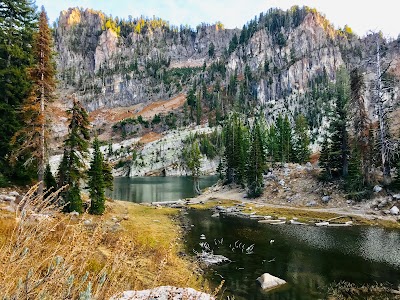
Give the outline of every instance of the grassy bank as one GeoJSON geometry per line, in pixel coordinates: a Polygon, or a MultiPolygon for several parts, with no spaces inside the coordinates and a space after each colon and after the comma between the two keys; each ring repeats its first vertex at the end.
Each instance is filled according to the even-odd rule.
{"type": "Polygon", "coordinates": [[[193,271],[197,269],[196,265],[178,255],[183,247],[180,224],[176,221],[178,210],[163,208],[159,209],[118,201],[108,202],[106,215],[100,216],[91,216],[86,214],[79,216],[65,215],[41,204],[44,199],[36,199],[32,193],[29,197],[26,207],[36,207],[36,212],[26,209],[22,212],[12,213],[0,209],[0,298],[51,299],[106,299],[112,295],[125,290],[147,289],[162,285],[169,285],[202,289],[202,278],[193,271]]]}

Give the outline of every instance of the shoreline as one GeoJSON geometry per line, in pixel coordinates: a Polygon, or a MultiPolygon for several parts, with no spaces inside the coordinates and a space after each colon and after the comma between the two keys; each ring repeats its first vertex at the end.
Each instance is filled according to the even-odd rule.
{"type": "Polygon", "coordinates": [[[327,219],[339,217],[348,218],[354,221],[354,225],[380,226],[386,228],[393,228],[400,229],[400,216],[387,215],[383,215],[378,212],[366,207],[366,203],[357,203],[353,205],[349,204],[344,207],[332,204],[329,206],[323,204],[313,207],[309,207],[302,205],[269,203],[264,196],[254,199],[245,198],[245,194],[242,189],[219,186],[215,186],[208,189],[202,194],[196,197],[191,198],[188,203],[188,207],[196,209],[207,209],[211,210],[218,206],[227,207],[240,206],[244,207],[244,211],[250,214],[259,215],[263,215],[268,214],[277,217],[290,217],[305,221],[308,217],[309,221],[326,221],[327,219]]]}

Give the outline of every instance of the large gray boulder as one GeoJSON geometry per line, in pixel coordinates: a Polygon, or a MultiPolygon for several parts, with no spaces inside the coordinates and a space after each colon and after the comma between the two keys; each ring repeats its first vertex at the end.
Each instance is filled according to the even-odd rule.
{"type": "Polygon", "coordinates": [[[286,281],[277,277],[274,276],[268,273],[264,273],[264,274],[257,278],[257,280],[260,284],[262,288],[262,289],[267,290],[273,289],[285,284],[286,284],[286,281]]]}
{"type": "Polygon", "coordinates": [[[390,209],[390,213],[393,215],[398,215],[399,213],[399,208],[396,206],[394,206],[390,209]]]}
{"type": "Polygon", "coordinates": [[[133,291],[126,291],[121,294],[113,297],[109,300],[145,300],[149,299],[166,300],[214,300],[215,298],[210,295],[205,293],[199,292],[191,288],[179,288],[171,286],[162,286],[151,290],[133,291]]]}

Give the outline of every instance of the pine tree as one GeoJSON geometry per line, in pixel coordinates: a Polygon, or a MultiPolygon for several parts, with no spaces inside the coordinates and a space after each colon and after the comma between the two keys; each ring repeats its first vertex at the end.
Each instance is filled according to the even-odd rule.
{"type": "Polygon", "coordinates": [[[308,131],[309,130],[307,121],[303,114],[299,114],[295,120],[294,137],[294,143],[293,147],[295,159],[296,162],[300,163],[304,163],[308,161],[311,153],[309,146],[310,144],[310,139],[308,131]]]}
{"type": "Polygon", "coordinates": [[[246,174],[246,166],[248,146],[248,132],[246,128],[243,124],[241,119],[237,113],[233,113],[226,122],[223,129],[225,151],[224,153],[225,171],[227,183],[228,184],[233,182],[242,185],[246,182],[245,178],[246,174]]]}
{"type": "Polygon", "coordinates": [[[23,151],[30,153],[29,163],[35,163],[38,170],[38,180],[40,183],[37,191],[40,196],[43,192],[45,167],[47,155],[47,149],[46,142],[48,134],[48,130],[46,125],[47,121],[46,111],[47,105],[54,97],[55,83],[55,69],[52,54],[52,38],[48,23],[47,15],[43,7],[39,19],[39,29],[37,34],[35,34],[33,51],[35,59],[35,65],[30,71],[30,77],[33,83],[32,89],[28,98],[24,101],[22,110],[25,126],[14,135],[12,142],[14,145],[18,145],[13,154],[14,159],[17,160],[23,151]]]}
{"type": "Polygon", "coordinates": [[[0,111],[0,177],[2,173],[12,179],[30,179],[35,172],[27,172],[27,168],[22,166],[29,157],[21,157],[14,167],[11,167],[8,158],[12,150],[11,139],[22,126],[21,118],[18,114],[18,110],[22,103],[28,96],[31,89],[31,82],[28,77],[28,70],[31,66],[33,62],[32,46],[33,42],[33,34],[36,28],[36,24],[37,16],[35,12],[34,4],[28,0],[9,0],[0,2],[0,111]]]}
{"type": "Polygon", "coordinates": [[[90,123],[87,113],[80,103],[74,99],[73,102],[73,107],[67,111],[69,115],[69,130],[67,138],[64,142],[64,154],[59,169],[58,177],[59,181],[59,186],[69,185],[67,189],[63,194],[65,203],[69,203],[65,207],[68,212],[76,211],[79,212],[83,212],[83,207],[79,192],[80,188],[80,180],[85,177],[85,165],[84,160],[87,156],[90,137],[89,134],[89,127],[90,123]]]}
{"type": "Polygon", "coordinates": [[[105,209],[105,189],[110,186],[110,182],[112,188],[112,174],[109,172],[112,171],[108,168],[109,164],[105,163],[103,155],[100,149],[100,144],[97,137],[96,137],[93,143],[93,154],[92,158],[88,172],[88,177],[89,179],[88,184],[91,202],[89,210],[89,213],[99,215],[103,214],[105,209]]]}
{"type": "Polygon", "coordinates": [[[332,179],[332,175],[330,163],[331,160],[330,156],[331,152],[330,146],[330,142],[327,136],[328,135],[325,135],[321,146],[321,150],[319,160],[319,165],[322,170],[321,175],[321,179],[324,180],[328,181],[332,179]]]}
{"type": "Polygon", "coordinates": [[[345,180],[345,190],[351,194],[353,198],[359,199],[355,196],[364,189],[364,183],[361,165],[361,157],[360,150],[354,145],[351,150],[351,153],[349,159],[349,163],[348,174],[345,180]]]}
{"type": "Polygon", "coordinates": [[[293,147],[292,132],[290,123],[289,119],[287,115],[283,118],[283,116],[279,115],[277,119],[276,125],[277,131],[278,153],[279,157],[281,163],[284,163],[292,161],[293,151],[293,147]]]}
{"type": "Polygon", "coordinates": [[[47,191],[51,191],[53,192],[57,190],[57,184],[56,180],[51,171],[50,165],[48,164],[47,163],[44,175],[44,184],[47,191]]]}
{"type": "Polygon", "coordinates": [[[194,88],[190,89],[188,94],[187,97],[187,103],[190,109],[190,119],[193,120],[193,110],[196,104],[196,97],[194,88]]]}
{"type": "Polygon", "coordinates": [[[200,173],[201,163],[201,154],[199,144],[197,140],[196,140],[192,137],[190,137],[188,146],[184,149],[183,154],[183,158],[185,162],[187,167],[190,171],[192,175],[194,187],[194,189],[197,194],[201,194],[201,191],[199,185],[199,180],[201,172],[200,173]]]}
{"type": "Polygon", "coordinates": [[[262,141],[262,135],[259,122],[256,120],[253,126],[251,133],[250,149],[248,158],[247,175],[248,196],[252,198],[257,197],[261,195],[263,191],[263,174],[265,163],[265,158],[264,149],[262,141]]]}
{"type": "Polygon", "coordinates": [[[278,142],[277,130],[275,124],[271,124],[268,129],[266,135],[266,147],[267,153],[269,157],[270,162],[274,165],[275,162],[280,161],[280,150],[278,142]]]}
{"type": "Polygon", "coordinates": [[[202,110],[202,108],[201,101],[200,96],[201,98],[200,93],[199,94],[196,101],[196,124],[199,125],[201,124],[202,110]]]}
{"type": "Polygon", "coordinates": [[[348,173],[348,166],[349,146],[347,126],[348,116],[347,116],[349,97],[350,99],[350,85],[349,76],[346,69],[342,68],[338,70],[335,88],[335,115],[332,121],[330,130],[332,133],[331,139],[330,156],[330,164],[334,177],[346,177],[348,173]]]}

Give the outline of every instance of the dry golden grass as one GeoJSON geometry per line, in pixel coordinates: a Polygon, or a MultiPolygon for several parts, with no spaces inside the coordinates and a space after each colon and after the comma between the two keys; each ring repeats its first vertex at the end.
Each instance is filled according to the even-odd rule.
{"type": "Polygon", "coordinates": [[[178,251],[184,246],[180,240],[180,227],[171,219],[179,212],[171,209],[159,209],[121,202],[109,202],[106,215],[100,216],[70,216],[57,211],[51,204],[56,194],[44,199],[35,196],[35,188],[32,188],[24,198],[16,215],[0,212],[0,227],[0,299],[106,299],[124,290],[153,288],[162,285],[170,285],[185,287],[201,288],[202,278],[195,273],[196,265],[178,256],[178,251]],[[91,219],[90,224],[83,225],[85,220],[91,219]]]}

